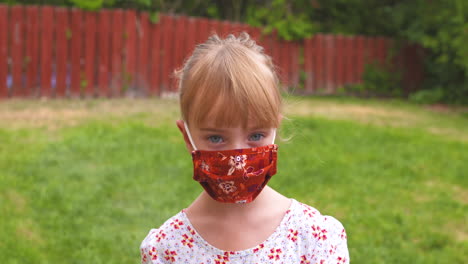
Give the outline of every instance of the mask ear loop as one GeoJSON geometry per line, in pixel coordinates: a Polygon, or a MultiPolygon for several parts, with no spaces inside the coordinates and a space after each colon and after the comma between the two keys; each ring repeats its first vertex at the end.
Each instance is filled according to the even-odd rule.
{"type": "Polygon", "coordinates": [[[187,135],[192,146],[194,150],[198,150],[197,149],[194,143],[189,130],[187,123],[184,120],[184,125],[187,135]]]}
{"type": "Polygon", "coordinates": [[[273,132],[273,137],[272,144],[275,144],[276,132],[276,127],[273,132]]]}

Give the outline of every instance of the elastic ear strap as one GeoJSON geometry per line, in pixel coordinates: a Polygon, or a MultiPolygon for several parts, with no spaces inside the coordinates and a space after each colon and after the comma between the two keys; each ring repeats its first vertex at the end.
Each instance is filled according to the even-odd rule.
{"type": "Polygon", "coordinates": [[[272,144],[276,143],[275,142],[276,134],[276,127],[273,132],[273,139],[272,144]]]}
{"type": "Polygon", "coordinates": [[[184,126],[188,137],[191,144],[194,149],[194,150],[198,150],[197,149],[194,143],[189,130],[186,122],[184,120],[184,126]]]}

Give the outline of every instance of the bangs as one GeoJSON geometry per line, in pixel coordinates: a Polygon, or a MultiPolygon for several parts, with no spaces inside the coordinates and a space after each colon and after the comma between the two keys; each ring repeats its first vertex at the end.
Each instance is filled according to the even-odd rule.
{"type": "Polygon", "coordinates": [[[241,127],[246,128],[253,123],[255,127],[278,127],[281,109],[281,97],[279,93],[277,79],[273,72],[265,64],[261,56],[241,47],[232,47],[226,46],[214,51],[194,66],[188,74],[181,97],[182,117],[191,124],[199,126],[209,123],[221,127],[241,127]]]}

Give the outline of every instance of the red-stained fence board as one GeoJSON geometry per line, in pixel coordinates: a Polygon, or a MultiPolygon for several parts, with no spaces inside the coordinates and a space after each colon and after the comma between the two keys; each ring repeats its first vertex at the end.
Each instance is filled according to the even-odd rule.
{"type": "Polygon", "coordinates": [[[221,38],[224,38],[232,32],[230,32],[231,30],[231,24],[227,21],[222,21],[221,23],[220,30],[219,34],[221,38]]]}
{"type": "Polygon", "coordinates": [[[337,35],[335,38],[335,61],[336,81],[335,86],[340,87],[344,85],[344,71],[345,67],[344,52],[344,37],[341,35],[337,35]]]}
{"type": "Polygon", "coordinates": [[[206,41],[210,34],[209,27],[209,20],[205,18],[198,18],[198,41],[196,42],[200,43],[204,43],[206,41]]]}
{"type": "Polygon", "coordinates": [[[325,62],[324,41],[324,36],[320,34],[319,34],[315,36],[315,49],[314,54],[315,66],[314,64],[315,73],[314,90],[321,89],[325,87],[325,70],[324,72],[325,66],[325,62]]]}
{"type": "Polygon", "coordinates": [[[81,10],[77,9],[73,9],[71,12],[71,51],[70,49],[71,57],[71,83],[70,96],[75,97],[80,96],[81,92],[81,81],[82,73],[81,60],[83,51],[82,50],[82,45],[83,37],[82,33],[83,23],[83,14],[81,10]]]}
{"type": "Polygon", "coordinates": [[[25,44],[26,42],[25,57],[26,59],[25,64],[26,78],[25,82],[26,94],[27,96],[36,94],[34,90],[38,87],[38,80],[39,54],[39,8],[36,6],[26,6],[26,37],[25,44]]]}
{"type": "Polygon", "coordinates": [[[172,17],[165,15],[161,15],[161,26],[164,33],[162,35],[162,76],[162,84],[163,92],[171,91],[171,84],[170,79],[172,71],[173,59],[173,39],[174,35],[173,28],[173,21],[172,17]]]}
{"type": "MultiPolygon", "coordinates": [[[[145,93],[147,93],[150,84],[149,69],[149,55],[151,34],[150,27],[150,22],[148,13],[144,12],[145,13],[141,13],[139,20],[139,25],[137,33],[137,43],[138,47],[137,60],[137,88],[145,93]]],[[[153,61],[151,63],[159,63],[153,61]]],[[[153,51],[153,49],[150,50],[153,51]]]]}
{"type": "MultiPolygon", "coordinates": [[[[161,27],[159,23],[155,23],[150,25],[150,41],[152,49],[151,48],[150,79],[150,95],[160,95],[161,79],[161,74],[162,70],[161,63],[161,49],[160,51],[161,43],[161,27]]],[[[193,32],[187,32],[188,34],[193,36],[193,32]]]]}
{"type": "Polygon", "coordinates": [[[111,18],[111,14],[109,10],[103,10],[99,12],[98,21],[98,38],[97,55],[98,63],[97,61],[98,69],[98,87],[99,91],[98,94],[103,97],[110,97],[109,81],[110,61],[110,46],[111,18]]]}
{"type": "Polygon", "coordinates": [[[173,40],[174,52],[174,67],[177,68],[181,67],[183,63],[184,54],[183,53],[186,40],[185,38],[186,22],[187,22],[186,18],[182,16],[177,16],[179,17],[174,17],[174,23],[175,23],[174,27],[176,36],[173,40]]]}
{"type": "Polygon", "coordinates": [[[328,93],[333,92],[333,91],[335,87],[335,72],[336,74],[335,65],[335,37],[332,35],[326,35],[324,39],[325,41],[325,86],[326,90],[328,93]]]}
{"type": "Polygon", "coordinates": [[[84,95],[89,97],[94,96],[96,60],[96,23],[97,12],[85,12],[84,15],[85,20],[84,27],[85,36],[84,39],[84,74],[82,77],[82,89],[84,89],[84,95]]]}
{"type": "Polygon", "coordinates": [[[49,6],[42,6],[41,9],[41,49],[40,53],[41,69],[41,81],[40,96],[51,97],[52,95],[52,86],[51,82],[52,74],[52,67],[53,41],[53,33],[54,23],[53,12],[53,8],[49,6]]]}
{"type": "Polygon", "coordinates": [[[0,99],[8,97],[7,77],[8,71],[8,34],[9,30],[8,19],[8,10],[6,5],[0,5],[0,99]]]}
{"type": "Polygon", "coordinates": [[[382,37],[378,37],[377,40],[377,49],[378,53],[377,54],[380,65],[385,66],[386,59],[387,55],[387,45],[386,47],[387,41],[386,43],[386,38],[382,37]]]}
{"type": "Polygon", "coordinates": [[[196,42],[196,26],[195,19],[193,18],[189,18],[187,22],[187,26],[185,51],[186,57],[190,55],[193,51],[197,43],[196,42]]]}
{"type": "Polygon", "coordinates": [[[355,66],[355,40],[353,37],[347,36],[345,39],[344,54],[345,58],[344,63],[345,67],[344,72],[344,83],[347,84],[354,84],[353,73],[355,66]]]}
{"type": "Polygon", "coordinates": [[[356,40],[355,41],[357,42],[356,49],[357,52],[356,57],[356,66],[353,79],[355,84],[356,83],[362,83],[362,75],[364,71],[365,48],[365,43],[366,39],[362,36],[357,36],[356,40]]]}
{"type": "Polygon", "coordinates": [[[111,46],[112,50],[111,55],[111,92],[113,96],[120,96],[122,93],[122,58],[123,36],[123,13],[122,9],[112,10],[112,41],[111,46]]]}
{"type": "Polygon", "coordinates": [[[216,34],[218,34],[220,21],[211,19],[208,22],[208,28],[209,36],[216,34]]]}
{"type": "Polygon", "coordinates": [[[304,53],[304,62],[305,82],[305,86],[304,88],[306,93],[310,93],[313,91],[314,87],[313,86],[314,72],[313,65],[314,67],[313,58],[313,42],[314,38],[310,37],[310,38],[305,39],[303,43],[304,53]]]}
{"type": "Polygon", "coordinates": [[[11,42],[10,46],[11,48],[11,53],[12,63],[11,67],[13,83],[12,88],[12,96],[23,96],[24,92],[22,85],[22,72],[23,60],[24,30],[23,32],[24,24],[24,17],[23,12],[24,10],[22,6],[12,6],[10,10],[11,14],[10,38],[11,42]]]}
{"type": "Polygon", "coordinates": [[[56,78],[55,93],[56,97],[66,97],[67,85],[66,81],[67,79],[68,59],[69,43],[68,39],[71,33],[69,26],[69,13],[67,9],[63,8],[55,8],[55,25],[56,29],[55,33],[56,47],[56,78]]]}
{"type": "Polygon", "coordinates": [[[300,54],[299,53],[299,48],[300,46],[298,42],[292,42],[291,45],[291,53],[290,58],[291,56],[290,65],[291,69],[290,74],[291,85],[296,88],[299,84],[299,75],[300,71],[299,58],[300,54]]]}
{"type": "Polygon", "coordinates": [[[133,10],[126,10],[124,16],[125,21],[124,34],[124,87],[133,89],[135,84],[136,62],[136,56],[137,52],[136,48],[137,42],[137,27],[136,12],[133,10]]]}

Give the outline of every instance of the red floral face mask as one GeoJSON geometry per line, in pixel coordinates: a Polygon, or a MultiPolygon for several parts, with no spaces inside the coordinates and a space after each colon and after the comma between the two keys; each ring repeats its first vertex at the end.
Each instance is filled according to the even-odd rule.
{"type": "Polygon", "coordinates": [[[277,152],[278,146],[274,144],[260,147],[230,150],[214,151],[197,150],[186,124],[185,125],[186,131],[194,150],[192,154],[194,169],[193,179],[199,182],[207,193],[216,201],[227,203],[248,203],[254,200],[261,192],[269,180],[277,172],[277,152]]]}

